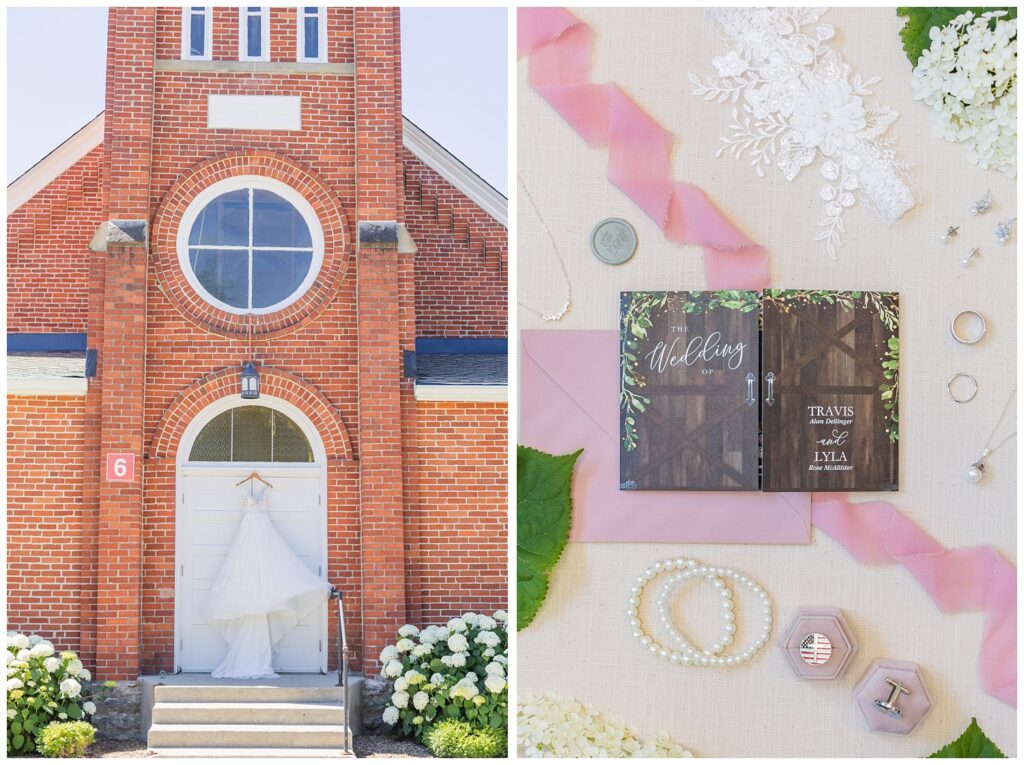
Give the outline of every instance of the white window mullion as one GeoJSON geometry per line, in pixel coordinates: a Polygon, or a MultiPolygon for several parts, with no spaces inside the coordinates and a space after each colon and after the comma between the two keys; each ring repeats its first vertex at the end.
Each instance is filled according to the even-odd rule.
{"type": "Polygon", "coordinates": [[[250,313],[253,308],[253,259],[254,255],[253,244],[254,189],[249,187],[249,219],[248,242],[248,306],[250,313]]]}

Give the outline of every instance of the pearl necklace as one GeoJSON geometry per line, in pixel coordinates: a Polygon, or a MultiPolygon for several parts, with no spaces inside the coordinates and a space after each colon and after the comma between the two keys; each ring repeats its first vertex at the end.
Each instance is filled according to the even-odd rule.
{"type": "Polygon", "coordinates": [[[985,466],[984,461],[989,455],[1004,445],[1016,435],[1016,429],[994,446],[989,446],[996,432],[1006,416],[1010,406],[1015,397],[1016,389],[1015,385],[1009,396],[998,420],[989,435],[984,450],[981,455],[971,466],[967,472],[967,479],[972,483],[978,484],[984,477],[985,466]]]}
{"type": "Polygon", "coordinates": [[[694,559],[670,558],[655,563],[638,576],[628,601],[627,615],[635,638],[652,653],[672,663],[693,666],[736,666],[751,659],[769,639],[772,623],[772,602],[767,592],[753,579],[731,568],[720,568],[705,565],[694,559]],[[707,581],[722,595],[724,630],[722,637],[708,648],[700,649],[690,644],[672,622],[668,603],[671,592],[684,581],[690,578],[707,581]],[[762,615],[761,631],[750,647],[729,656],[720,655],[733,642],[736,631],[734,597],[727,580],[747,588],[760,600],[762,615]],[[639,609],[646,586],[661,574],[669,576],[655,602],[662,624],[679,647],[679,651],[673,651],[657,642],[644,628],[639,616],[639,609]]]}

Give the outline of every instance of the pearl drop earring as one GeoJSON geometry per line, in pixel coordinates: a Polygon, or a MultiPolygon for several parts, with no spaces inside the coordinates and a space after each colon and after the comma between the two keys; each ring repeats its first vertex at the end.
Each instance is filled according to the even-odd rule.
{"type": "Polygon", "coordinates": [[[962,268],[966,268],[971,267],[973,259],[980,256],[979,249],[976,247],[971,250],[971,251],[965,258],[961,260],[960,264],[962,268]]]}
{"type": "Polygon", "coordinates": [[[969,211],[972,216],[983,214],[992,208],[992,200],[990,190],[987,190],[983,197],[972,205],[969,211]]]}
{"type": "Polygon", "coordinates": [[[939,241],[942,243],[947,243],[958,235],[959,226],[954,227],[950,226],[944,233],[939,235],[939,241]]]}
{"type": "Polygon", "coordinates": [[[995,233],[997,240],[1003,245],[1007,244],[1012,235],[1016,218],[1015,216],[1014,218],[998,222],[995,233]]]}

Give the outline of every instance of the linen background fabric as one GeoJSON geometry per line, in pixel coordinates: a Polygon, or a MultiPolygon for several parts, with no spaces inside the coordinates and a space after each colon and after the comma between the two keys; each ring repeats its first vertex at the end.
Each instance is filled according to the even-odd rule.
{"type": "MultiPolygon", "coordinates": [[[[925,756],[959,735],[973,716],[1008,756],[1016,755],[1016,710],[982,691],[976,665],[985,614],[943,615],[908,572],[897,566],[862,566],[825,534],[816,530],[809,546],[614,544],[570,544],[552,575],[551,592],[533,624],[518,635],[519,691],[553,690],[627,719],[645,737],[663,728],[697,756],[925,756]],[[717,671],[674,667],[639,648],[626,621],[625,603],[636,575],[655,560],[681,554],[745,571],[766,586],[776,606],[772,640],[749,665],[717,671]],[[870,734],[851,691],[876,656],[918,662],[934,704],[931,713],[910,737],[870,734]],[[798,681],[775,644],[798,608],[806,606],[842,607],[859,641],[859,652],[841,679],[820,682],[798,681]]],[[[594,81],[614,81],[679,138],[674,155],[677,178],[699,184],[738,227],[767,248],[773,286],[899,291],[901,295],[901,492],[853,496],[886,499],[948,548],[991,543],[1016,562],[1016,439],[986,459],[987,477],[980,485],[969,484],[963,474],[978,456],[1016,381],[1016,237],[1004,248],[993,236],[998,220],[1016,215],[1015,181],[969,164],[964,148],[934,137],[932,110],[912,98],[911,69],[897,33],[903,22],[892,9],[831,9],[821,19],[838,30],[834,46],[863,77],[881,76],[873,98],[901,113],[891,131],[921,203],[890,227],[861,203],[845,212],[846,234],[834,262],[814,240],[821,214],[819,162],[789,183],[774,169],[761,179],[741,160],[713,156],[728,125],[731,107],[694,98],[687,73],[712,73],[711,59],[728,51],[700,9],[572,9],[595,31],[594,81]],[[959,346],[948,334],[952,314],[969,307],[981,310],[989,321],[989,335],[977,346],[959,346]],[[957,370],[975,375],[981,388],[974,402],[957,406],[946,397],[945,382],[957,370]],[[995,206],[984,216],[971,217],[967,209],[990,187],[995,206]],[[937,236],[950,225],[961,225],[960,236],[947,246],[937,236]],[[961,269],[958,262],[976,245],[982,254],[970,269],[961,269]]],[[[518,68],[519,171],[564,256],[573,288],[574,304],[564,320],[547,324],[520,308],[520,329],[617,329],[619,290],[704,288],[700,247],[671,245],[656,225],[606,179],[606,151],[590,149],[526,83],[524,58],[518,68]],[[639,252],[624,266],[604,266],[588,251],[591,226],[609,215],[627,219],[639,233],[639,252]]],[[[519,300],[540,311],[551,311],[564,301],[563,281],[546,233],[529,205],[519,207],[519,300]]],[[[706,588],[697,588],[677,613],[695,641],[707,641],[720,629],[719,610],[706,588]]],[[[1013,406],[995,441],[1016,427],[1013,406]]],[[[741,592],[737,623],[745,619],[741,592]]]]}

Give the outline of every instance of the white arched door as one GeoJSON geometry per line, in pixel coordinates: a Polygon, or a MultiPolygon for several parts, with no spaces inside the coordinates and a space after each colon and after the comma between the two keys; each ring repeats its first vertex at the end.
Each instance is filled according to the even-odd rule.
{"type": "MultiPolygon", "coordinates": [[[[233,397],[215,403],[199,414],[186,430],[179,449],[177,477],[176,608],[175,665],[180,672],[208,672],[221,663],[228,645],[199,615],[200,608],[222,565],[242,516],[242,488],[236,485],[255,470],[272,485],[268,505],[272,523],[311,570],[321,576],[326,574],[326,459],[318,434],[301,411],[283,401],[265,396],[252,402],[233,397]]],[[[326,602],[322,607],[302,621],[276,645],[272,664],[278,672],[326,672],[326,602]]]]}

